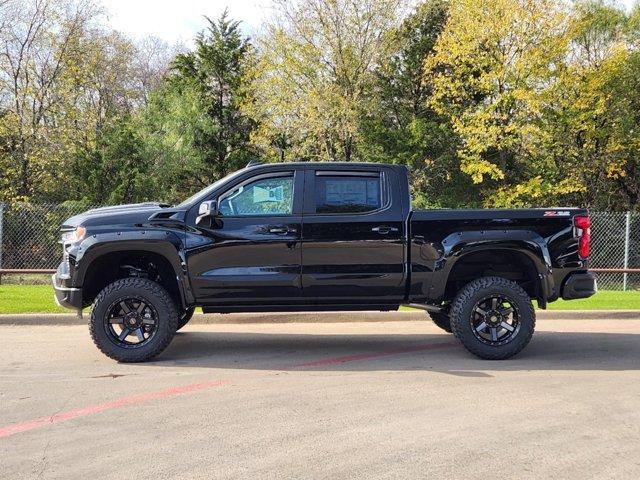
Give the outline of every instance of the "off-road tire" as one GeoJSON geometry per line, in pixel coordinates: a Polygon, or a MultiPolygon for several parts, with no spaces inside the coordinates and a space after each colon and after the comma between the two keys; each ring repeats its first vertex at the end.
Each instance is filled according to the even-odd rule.
{"type": "Polygon", "coordinates": [[[519,353],[530,341],[534,332],[536,319],[533,305],[529,296],[518,284],[501,277],[482,277],[469,283],[462,288],[452,302],[449,314],[453,334],[469,352],[483,359],[494,360],[501,360],[510,358],[519,353]],[[485,297],[492,294],[503,295],[517,308],[520,329],[509,342],[499,346],[486,344],[480,341],[474,334],[471,320],[475,305],[485,297]]]}
{"type": "Polygon", "coordinates": [[[442,313],[428,312],[428,313],[434,324],[446,332],[452,333],[451,324],[450,319],[448,314],[442,313]]]}
{"type": "Polygon", "coordinates": [[[178,322],[177,330],[181,329],[189,322],[193,315],[195,311],[195,307],[191,307],[186,310],[184,310],[181,317],[178,322]]]}
{"type": "Polygon", "coordinates": [[[173,300],[167,291],[160,285],[148,279],[140,278],[124,278],[111,283],[98,294],[94,301],[89,322],[89,328],[92,339],[99,350],[107,356],[120,362],[127,363],[143,362],[160,354],[170,343],[176,331],[180,315],[173,300]],[[124,298],[130,295],[134,295],[142,298],[158,312],[157,331],[148,343],[136,348],[125,348],[114,343],[107,333],[105,326],[108,306],[120,298],[124,298]]]}

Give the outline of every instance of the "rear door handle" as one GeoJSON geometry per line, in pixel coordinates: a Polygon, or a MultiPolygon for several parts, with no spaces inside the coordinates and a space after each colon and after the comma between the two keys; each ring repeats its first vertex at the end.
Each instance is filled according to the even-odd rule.
{"type": "Polygon", "coordinates": [[[371,231],[374,232],[385,235],[391,232],[398,232],[398,228],[394,227],[386,226],[378,226],[372,228],[371,231]]]}

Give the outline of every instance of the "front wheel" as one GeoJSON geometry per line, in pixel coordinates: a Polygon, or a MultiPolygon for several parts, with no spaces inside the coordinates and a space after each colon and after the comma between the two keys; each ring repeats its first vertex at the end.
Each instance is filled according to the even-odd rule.
{"type": "Polygon", "coordinates": [[[89,323],[91,337],[99,350],[112,359],[122,362],[141,362],[154,357],[163,351],[170,343],[176,331],[179,315],[174,302],[168,292],[160,285],[150,280],[142,278],[126,278],[115,281],[103,289],[97,296],[94,302],[89,323]]]}
{"type": "Polygon", "coordinates": [[[516,283],[500,277],[482,277],[469,283],[461,289],[452,303],[450,313],[451,327],[455,336],[468,351],[481,358],[496,360],[509,358],[520,352],[530,341],[535,328],[535,312],[530,298],[526,292],[516,283]]]}

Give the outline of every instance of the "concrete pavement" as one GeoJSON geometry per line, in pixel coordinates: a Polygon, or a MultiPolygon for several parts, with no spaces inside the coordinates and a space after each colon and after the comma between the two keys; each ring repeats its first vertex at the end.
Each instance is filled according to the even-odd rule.
{"type": "MultiPolygon", "coordinates": [[[[426,317],[426,312],[417,309],[399,311],[381,312],[375,311],[355,312],[351,311],[335,312],[297,312],[210,314],[195,313],[189,324],[225,324],[268,323],[332,323],[357,322],[423,321],[426,317]]],[[[587,320],[604,318],[619,320],[633,319],[640,320],[640,310],[536,310],[537,320],[587,320]]],[[[28,314],[0,314],[0,325],[86,325],[89,314],[85,313],[83,318],[79,318],[75,313],[30,313],[28,314]]]]}
{"type": "Polygon", "coordinates": [[[516,359],[500,362],[481,361],[469,355],[453,338],[426,321],[359,323],[189,324],[157,361],[135,365],[118,364],[101,355],[92,345],[85,326],[0,326],[0,479],[62,478],[332,478],[563,478],[640,478],[640,320],[604,320],[540,321],[532,342],[516,359]]]}

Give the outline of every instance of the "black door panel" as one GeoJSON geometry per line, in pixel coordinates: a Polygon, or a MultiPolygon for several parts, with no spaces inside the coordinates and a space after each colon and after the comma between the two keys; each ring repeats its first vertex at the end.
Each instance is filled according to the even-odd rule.
{"type": "Polygon", "coordinates": [[[269,304],[295,303],[301,299],[301,214],[304,177],[302,172],[283,171],[247,178],[219,195],[218,202],[220,213],[207,228],[194,227],[194,232],[186,235],[187,250],[186,255],[194,295],[200,305],[269,304]]]}
{"type": "Polygon", "coordinates": [[[300,216],[287,218],[286,224],[282,218],[262,218],[258,224],[255,219],[234,218],[221,220],[219,228],[208,229],[195,236],[201,240],[206,238],[208,242],[193,249],[189,255],[189,269],[196,298],[206,304],[238,303],[244,301],[254,302],[271,301],[292,301],[298,299],[301,293],[300,264],[300,216]]]}
{"type": "Polygon", "coordinates": [[[303,296],[319,303],[376,303],[383,304],[400,302],[405,296],[405,235],[401,207],[393,203],[388,195],[390,178],[387,174],[380,178],[378,172],[354,172],[349,182],[349,175],[328,174],[322,171],[322,185],[316,189],[317,173],[308,170],[305,185],[305,201],[303,222],[302,277],[303,296]],[[320,203],[324,212],[354,209],[354,213],[343,214],[329,213],[316,213],[315,208],[320,203]],[[380,188],[371,189],[372,177],[380,182],[380,188]],[[372,197],[375,193],[381,197],[377,203],[372,197]],[[327,181],[327,176],[339,180],[334,182],[327,181]],[[368,208],[374,211],[362,212],[368,208]],[[308,205],[311,200],[315,205],[308,205]]]}

